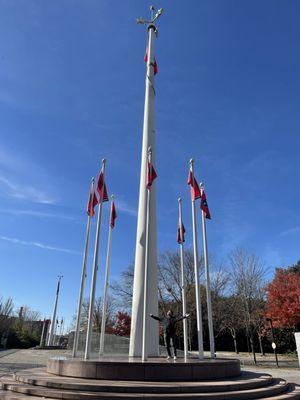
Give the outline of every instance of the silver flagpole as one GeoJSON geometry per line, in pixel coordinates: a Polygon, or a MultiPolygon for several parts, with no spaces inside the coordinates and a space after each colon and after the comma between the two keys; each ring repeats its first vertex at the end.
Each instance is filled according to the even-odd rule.
{"type": "MultiPolygon", "coordinates": [[[[84,252],[82,266],[81,281],[79,293],[77,313],[75,333],[74,340],[72,356],[76,357],[78,346],[80,328],[81,314],[83,299],[84,290],[86,275],[87,262],[88,254],[88,249],[90,233],[91,221],[91,217],[88,213],[87,222],[85,240],[84,252]]],[[[94,193],[94,176],[91,181],[91,188],[90,193],[94,193]]]]}
{"type": "MultiPolygon", "coordinates": [[[[192,199],[192,214],[193,236],[193,244],[194,258],[195,280],[195,287],[196,303],[197,325],[198,347],[198,355],[199,359],[204,359],[203,344],[203,331],[202,322],[201,299],[200,293],[199,276],[199,268],[198,245],[196,220],[195,200],[192,199]]],[[[192,158],[190,161],[190,169],[192,173],[194,180],[194,161],[192,158]]]]}
{"type": "MultiPolygon", "coordinates": [[[[145,185],[146,180],[145,176],[146,172],[147,154],[150,145],[152,149],[152,159],[155,160],[155,82],[154,73],[155,61],[154,46],[157,33],[155,22],[163,12],[160,8],[153,17],[155,7],[151,6],[151,21],[146,21],[140,18],[136,21],[143,24],[148,24],[147,63],[144,111],[143,133],[141,165],[138,213],[136,243],[134,275],[132,305],[132,316],[129,355],[132,357],[141,357],[142,353],[143,307],[143,287],[145,279],[144,275],[145,259],[145,239],[146,225],[147,203],[147,189],[145,185]]],[[[156,316],[158,312],[157,277],[157,235],[156,212],[156,187],[151,188],[151,194],[149,222],[149,233],[148,256],[149,260],[148,264],[149,272],[148,280],[147,303],[148,310],[156,316]]],[[[154,356],[158,355],[159,342],[157,333],[149,319],[147,321],[147,351],[148,355],[154,356]]]]}
{"type": "MultiPolygon", "coordinates": [[[[145,255],[144,278],[144,286],[143,309],[143,320],[142,343],[142,361],[146,361],[148,356],[146,348],[146,334],[147,312],[147,296],[148,274],[148,265],[149,259],[148,261],[149,239],[149,224],[150,202],[150,192],[151,188],[147,188],[146,205],[146,227],[145,250],[145,255]]],[[[151,167],[152,155],[152,151],[150,146],[148,149],[148,162],[151,167]]],[[[147,179],[147,172],[146,174],[146,181],[147,179]]],[[[147,169],[148,167],[146,162],[147,169]]]]}
{"type": "Polygon", "coordinates": [[[50,331],[48,339],[48,346],[52,346],[53,344],[53,337],[56,331],[56,318],[58,302],[60,288],[60,284],[61,278],[64,276],[58,276],[58,278],[56,294],[55,302],[53,312],[51,323],[50,331]]]}
{"type": "MultiPolygon", "coordinates": [[[[102,214],[103,198],[100,198],[100,201],[98,209],[98,215],[96,233],[94,253],[93,266],[91,287],[90,294],[89,308],[88,321],[86,341],[85,352],[84,358],[89,360],[90,355],[91,341],[93,321],[94,302],[95,300],[96,284],[98,268],[98,258],[100,235],[100,231],[102,214]]],[[[103,175],[103,181],[105,185],[105,173],[106,161],[104,158],[102,161],[102,166],[101,170],[103,175]]],[[[103,190],[104,192],[104,185],[103,190]]]]}
{"type": "MultiPolygon", "coordinates": [[[[206,286],[207,304],[208,322],[209,334],[210,348],[211,358],[215,358],[215,352],[214,333],[213,329],[212,308],[211,302],[210,279],[209,273],[208,254],[207,240],[206,225],[206,219],[205,214],[202,209],[202,226],[203,242],[204,260],[205,268],[206,286]]],[[[201,196],[204,190],[204,189],[202,182],[200,185],[201,196]]]]}
{"type": "MultiPolygon", "coordinates": [[[[179,243],[180,249],[181,272],[181,277],[182,299],[182,312],[184,317],[187,313],[186,308],[186,301],[185,284],[186,286],[184,271],[184,261],[183,240],[183,235],[182,214],[182,202],[181,198],[178,199],[179,221],[181,243],[179,243]]],[[[184,347],[184,356],[185,360],[187,359],[188,355],[188,349],[187,332],[188,334],[187,327],[187,320],[185,317],[183,320],[183,325],[184,347]]]]}
{"type": "MultiPolygon", "coordinates": [[[[102,356],[104,352],[105,328],[106,326],[106,317],[107,309],[109,280],[110,270],[110,261],[111,247],[112,231],[113,229],[111,225],[111,218],[110,218],[109,223],[108,243],[107,254],[106,263],[105,278],[103,295],[102,310],[102,315],[101,328],[100,339],[99,356],[102,356]]],[[[112,208],[114,200],[114,195],[111,195],[111,208],[110,217],[111,217],[112,213],[112,208]]]]}

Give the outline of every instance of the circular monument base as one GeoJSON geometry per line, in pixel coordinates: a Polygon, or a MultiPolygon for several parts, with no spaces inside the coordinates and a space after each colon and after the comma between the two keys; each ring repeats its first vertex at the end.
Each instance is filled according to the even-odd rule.
{"type": "Polygon", "coordinates": [[[241,375],[240,361],[235,359],[208,359],[200,360],[197,358],[190,358],[186,361],[180,359],[170,361],[163,358],[150,358],[143,363],[139,358],[120,357],[104,358],[97,360],[71,359],[58,357],[49,359],[47,365],[47,372],[55,375],[71,377],[106,380],[141,381],[194,381],[210,379],[232,378],[241,375]]]}

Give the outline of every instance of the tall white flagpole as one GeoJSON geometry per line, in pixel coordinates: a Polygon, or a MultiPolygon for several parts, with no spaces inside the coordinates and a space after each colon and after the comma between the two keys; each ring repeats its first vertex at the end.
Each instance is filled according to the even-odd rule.
{"type": "MultiPolygon", "coordinates": [[[[88,321],[86,340],[85,353],[84,358],[89,360],[90,355],[92,334],[93,320],[94,305],[96,288],[96,284],[98,268],[98,257],[99,249],[100,233],[102,213],[103,200],[103,196],[99,200],[97,224],[96,233],[94,253],[93,263],[92,280],[91,285],[89,306],[88,321]]],[[[102,166],[101,170],[103,175],[103,181],[105,185],[105,173],[106,161],[104,158],[102,161],[102,166]]]]}
{"type": "MultiPolygon", "coordinates": [[[[148,275],[148,265],[149,259],[148,261],[149,245],[149,225],[150,203],[150,193],[151,187],[147,188],[147,189],[146,224],[145,252],[145,256],[144,279],[144,287],[143,310],[143,320],[142,343],[142,361],[146,361],[148,356],[147,352],[146,343],[147,320],[148,316],[147,311],[147,297],[148,275]]],[[[150,166],[152,169],[152,151],[150,146],[148,150],[148,155],[147,159],[150,166]]],[[[146,180],[145,185],[146,187],[146,180]]]]}
{"type": "Polygon", "coordinates": [[[60,287],[60,282],[62,278],[62,276],[58,276],[58,278],[56,294],[54,306],[51,323],[50,331],[48,339],[48,346],[52,346],[54,344],[53,341],[53,337],[56,331],[56,318],[59,295],[60,287]]]}
{"type": "MultiPolygon", "coordinates": [[[[192,199],[192,215],[193,237],[193,246],[194,258],[195,280],[195,288],[196,304],[197,326],[198,348],[198,359],[204,359],[203,342],[203,332],[202,321],[201,298],[200,294],[199,273],[199,265],[198,246],[197,231],[196,220],[195,199],[192,199]]],[[[190,169],[192,174],[194,180],[194,161],[192,158],[190,161],[190,169]]]]}
{"type": "Polygon", "coordinates": [[[112,228],[111,224],[111,220],[112,210],[114,199],[114,195],[111,195],[111,207],[109,224],[108,241],[107,253],[106,262],[105,278],[103,295],[102,304],[102,315],[101,328],[100,339],[99,356],[102,356],[104,352],[104,347],[105,331],[107,315],[108,289],[109,285],[110,265],[111,243],[113,226],[112,228]]]}
{"type": "MultiPolygon", "coordinates": [[[[212,307],[211,302],[210,279],[209,273],[208,252],[207,240],[206,225],[206,218],[205,214],[203,210],[201,210],[202,214],[202,224],[203,244],[204,258],[205,270],[206,286],[207,306],[208,320],[209,336],[210,348],[211,358],[215,358],[215,349],[214,334],[213,328],[212,307]]],[[[200,183],[201,197],[204,190],[203,184],[200,183]]]]}
{"type": "MultiPolygon", "coordinates": [[[[87,264],[88,252],[89,239],[90,235],[91,221],[91,217],[88,213],[87,222],[85,240],[84,252],[82,266],[81,281],[79,293],[77,313],[75,333],[74,340],[72,356],[76,357],[78,346],[80,328],[81,314],[83,300],[84,290],[86,275],[87,264]]],[[[94,193],[94,176],[91,181],[91,188],[90,193],[94,193]]]]}
{"type": "MultiPolygon", "coordinates": [[[[182,201],[180,197],[178,200],[179,220],[180,238],[181,240],[179,244],[180,248],[181,273],[181,278],[182,300],[182,313],[184,317],[187,313],[186,308],[186,297],[185,288],[186,284],[184,270],[184,263],[183,238],[184,236],[182,218],[182,201]]],[[[187,359],[188,355],[188,347],[187,332],[188,334],[187,327],[187,320],[185,317],[183,320],[183,325],[184,347],[184,356],[185,360],[187,359]]]]}
{"type": "MultiPolygon", "coordinates": [[[[153,18],[154,8],[152,5],[151,10],[152,14],[151,21],[146,21],[140,18],[136,22],[148,24],[147,63],[145,87],[145,96],[141,164],[138,215],[135,257],[132,308],[132,315],[129,356],[134,357],[141,357],[143,344],[143,322],[144,317],[143,313],[145,270],[146,245],[147,207],[147,190],[145,185],[146,179],[146,168],[148,147],[151,146],[152,150],[152,159],[155,160],[155,85],[154,70],[156,67],[154,49],[154,44],[157,33],[155,22],[162,12],[162,10],[157,11],[153,18]]],[[[149,312],[157,315],[158,311],[157,252],[157,235],[156,212],[156,189],[154,186],[151,191],[149,223],[148,266],[147,307],[149,312]]],[[[153,356],[158,356],[159,344],[157,332],[149,318],[146,323],[147,337],[147,354],[153,356]]]]}

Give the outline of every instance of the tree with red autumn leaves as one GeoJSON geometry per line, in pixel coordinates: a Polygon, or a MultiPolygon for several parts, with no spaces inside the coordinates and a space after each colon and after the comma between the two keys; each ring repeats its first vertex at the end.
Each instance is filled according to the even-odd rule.
{"type": "Polygon", "coordinates": [[[116,316],[116,321],[113,328],[113,334],[120,336],[129,336],[130,334],[131,318],[129,314],[125,312],[121,312],[119,311],[116,316]]]}
{"type": "Polygon", "coordinates": [[[296,272],[291,268],[287,269],[278,268],[276,270],[274,279],[267,287],[267,293],[266,316],[272,319],[274,327],[293,327],[299,330],[300,326],[300,274],[296,272]]]}

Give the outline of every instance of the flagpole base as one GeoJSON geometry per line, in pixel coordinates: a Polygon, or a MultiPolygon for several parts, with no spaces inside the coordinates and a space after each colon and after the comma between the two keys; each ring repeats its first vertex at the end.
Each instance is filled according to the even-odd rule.
{"type": "Polygon", "coordinates": [[[156,357],[149,357],[146,361],[142,361],[141,358],[121,357],[104,357],[99,360],[93,360],[52,358],[48,360],[47,367],[47,372],[55,375],[79,378],[116,380],[131,381],[159,381],[163,380],[168,381],[193,381],[209,379],[216,379],[237,377],[241,374],[240,361],[236,359],[210,359],[200,360],[196,358],[190,358],[186,360],[183,358],[179,358],[175,361],[170,361],[164,358],[156,357]]]}

